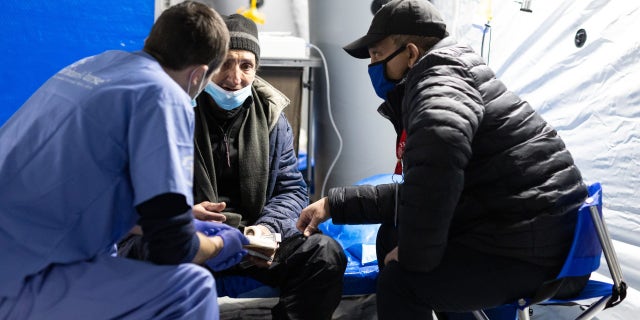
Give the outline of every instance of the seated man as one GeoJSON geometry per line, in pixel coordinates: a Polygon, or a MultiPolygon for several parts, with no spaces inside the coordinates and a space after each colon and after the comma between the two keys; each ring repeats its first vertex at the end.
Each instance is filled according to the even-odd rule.
{"type": "Polygon", "coordinates": [[[216,261],[215,265],[233,263],[241,254],[244,236],[234,228],[197,228],[208,233],[195,232],[192,213],[192,148],[194,114],[191,105],[226,55],[229,36],[221,17],[207,6],[187,0],[164,11],[153,26],[141,52],[110,51],[78,61],[64,68],[43,84],[0,130],[0,319],[218,319],[214,280],[207,270],[189,262],[200,263],[216,261]],[[137,220],[148,239],[149,258],[153,263],[145,263],[111,256],[115,242],[134,226],[137,220]]]}
{"type": "Polygon", "coordinates": [[[229,275],[246,275],[266,284],[280,289],[280,302],[271,310],[275,319],[329,319],[341,299],[343,274],[346,267],[346,258],[340,245],[330,237],[318,234],[306,237],[296,230],[295,222],[300,212],[308,203],[306,185],[297,167],[297,161],[293,146],[292,130],[283,112],[289,101],[284,95],[256,75],[260,53],[257,26],[250,20],[240,15],[234,14],[224,18],[230,33],[230,49],[225,61],[207,85],[204,93],[197,98],[195,138],[195,152],[194,214],[198,219],[223,222],[243,228],[245,232],[257,235],[279,233],[283,239],[271,262],[250,256],[248,262],[215,274],[217,279],[229,275]]]}
{"type": "MultiPolygon", "coordinates": [[[[377,240],[377,254],[380,270],[377,286],[378,318],[383,319],[431,319],[432,311],[467,311],[498,306],[521,297],[533,296],[543,283],[553,280],[560,270],[571,246],[579,208],[587,195],[587,189],[570,153],[559,135],[529,104],[507,89],[480,57],[468,46],[458,43],[448,35],[446,26],[439,13],[428,0],[393,0],[377,11],[366,35],[344,47],[345,51],[356,58],[370,59],[368,70],[376,94],[385,101],[379,110],[391,121],[398,135],[398,173],[403,173],[404,183],[332,188],[327,196],[303,210],[296,226],[307,235],[314,233],[319,223],[331,217],[336,224],[381,223],[377,240]]],[[[580,277],[563,283],[557,294],[569,296],[580,291],[588,277],[580,277]]]]}

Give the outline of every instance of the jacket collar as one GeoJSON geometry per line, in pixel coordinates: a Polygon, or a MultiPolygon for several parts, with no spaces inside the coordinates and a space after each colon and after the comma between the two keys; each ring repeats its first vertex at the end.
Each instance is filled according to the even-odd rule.
{"type": "Polygon", "coordinates": [[[255,91],[254,97],[257,96],[261,101],[265,109],[265,111],[268,115],[268,126],[270,131],[274,128],[282,112],[290,103],[290,99],[277,89],[260,77],[257,76],[252,84],[255,91]]]}
{"type": "Polygon", "coordinates": [[[377,109],[380,114],[391,122],[397,134],[400,134],[403,128],[402,121],[402,100],[404,96],[406,84],[404,79],[394,87],[387,95],[387,99],[377,109]]]}

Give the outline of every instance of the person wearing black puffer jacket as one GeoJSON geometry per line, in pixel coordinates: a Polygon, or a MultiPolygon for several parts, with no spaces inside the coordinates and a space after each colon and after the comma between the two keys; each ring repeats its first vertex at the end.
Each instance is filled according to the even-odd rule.
{"type": "MultiPolygon", "coordinates": [[[[524,296],[532,296],[559,272],[570,247],[575,227],[577,210],[587,196],[587,189],[570,153],[559,135],[530,105],[508,90],[481,58],[469,47],[458,43],[448,35],[445,24],[437,10],[426,0],[394,0],[382,7],[375,15],[367,34],[343,48],[355,58],[370,58],[369,72],[376,94],[386,100],[378,111],[391,121],[398,134],[398,173],[403,173],[404,183],[373,186],[350,186],[330,189],[328,195],[304,209],[296,226],[306,234],[315,233],[318,224],[331,217],[336,224],[382,223],[378,234],[377,249],[380,272],[377,291],[379,319],[431,319],[431,312],[460,312],[495,307],[524,296]]],[[[582,277],[557,286],[557,295],[569,296],[578,293],[589,277],[582,277]]]]}

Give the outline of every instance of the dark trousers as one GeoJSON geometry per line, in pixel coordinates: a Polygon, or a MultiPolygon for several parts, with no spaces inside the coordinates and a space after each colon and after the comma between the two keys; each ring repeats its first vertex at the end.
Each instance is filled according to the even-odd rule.
{"type": "Polygon", "coordinates": [[[280,289],[280,301],[272,310],[273,319],[330,319],[341,299],[343,279],[347,260],[342,248],[333,238],[320,234],[315,234],[309,237],[298,236],[286,239],[281,243],[270,268],[259,268],[255,267],[243,268],[238,266],[222,272],[213,273],[216,278],[223,277],[227,275],[243,275],[251,277],[263,283],[280,289]]]}
{"type": "MultiPolygon", "coordinates": [[[[347,259],[340,244],[330,237],[320,234],[315,234],[309,237],[298,236],[284,239],[275,256],[272,265],[268,268],[249,267],[245,268],[238,266],[219,272],[213,272],[215,279],[230,275],[239,275],[251,277],[267,285],[278,288],[280,292],[280,301],[272,310],[273,319],[298,319],[321,320],[330,319],[341,299],[342,293],[343,278],[346,267],[347,259]]],[[[119,255],[139,259],[146,256],[140,235],[136,237],[129,237],[119,244],[119,255]]]]}
{"type": "MultiPolygon", "coordinates": [[[[545,267],[509,258],[489,255],[454,243],[449,244],[439,266],[428,272],[413,272],[403,269],[395,260],[382,267],[385,255],[397,245],[397,235],[395,227],[383,224],[379,229],[377,250],[380,267],[377,289],[377,309],[379,319],[432,319],[432,310],[437,313],[460,312],[490,308],[513,302],[518,298],[534,296],[541,284],[555,277],[561,267],[545,267]]],[[[576,280],[581,283],[585,283],[588,277],[576,280]]],[[[580,286],[571,290],[580,290],[580,286]]]]}

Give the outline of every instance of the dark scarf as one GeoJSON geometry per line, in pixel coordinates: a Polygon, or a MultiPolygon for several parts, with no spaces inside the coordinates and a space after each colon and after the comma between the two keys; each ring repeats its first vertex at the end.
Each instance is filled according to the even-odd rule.
{"type": "MultiPolygon", "coordinates": [[[[239,182],[241,194],[240,212],[246,220],[250,222],[255,221],[259,216],[264,206],[268,180],[269,150],[269,110],[258,97],[257,92],[252,87],[252,104],[248,109],[247,114],[240,127],[238,139],[238,162],[239,182]]],[[[210,130],[217,130],[217,128],[210,128],[206,121],[205,108],[215,108],[215,102],[209,95],[203,94],[198,99],[198,107],[196,108],[195,145],[194,178],[194,200],[196,204],[204,201],[219,202],[218,192],[214,161],[209,134],[210,130]]]]}

